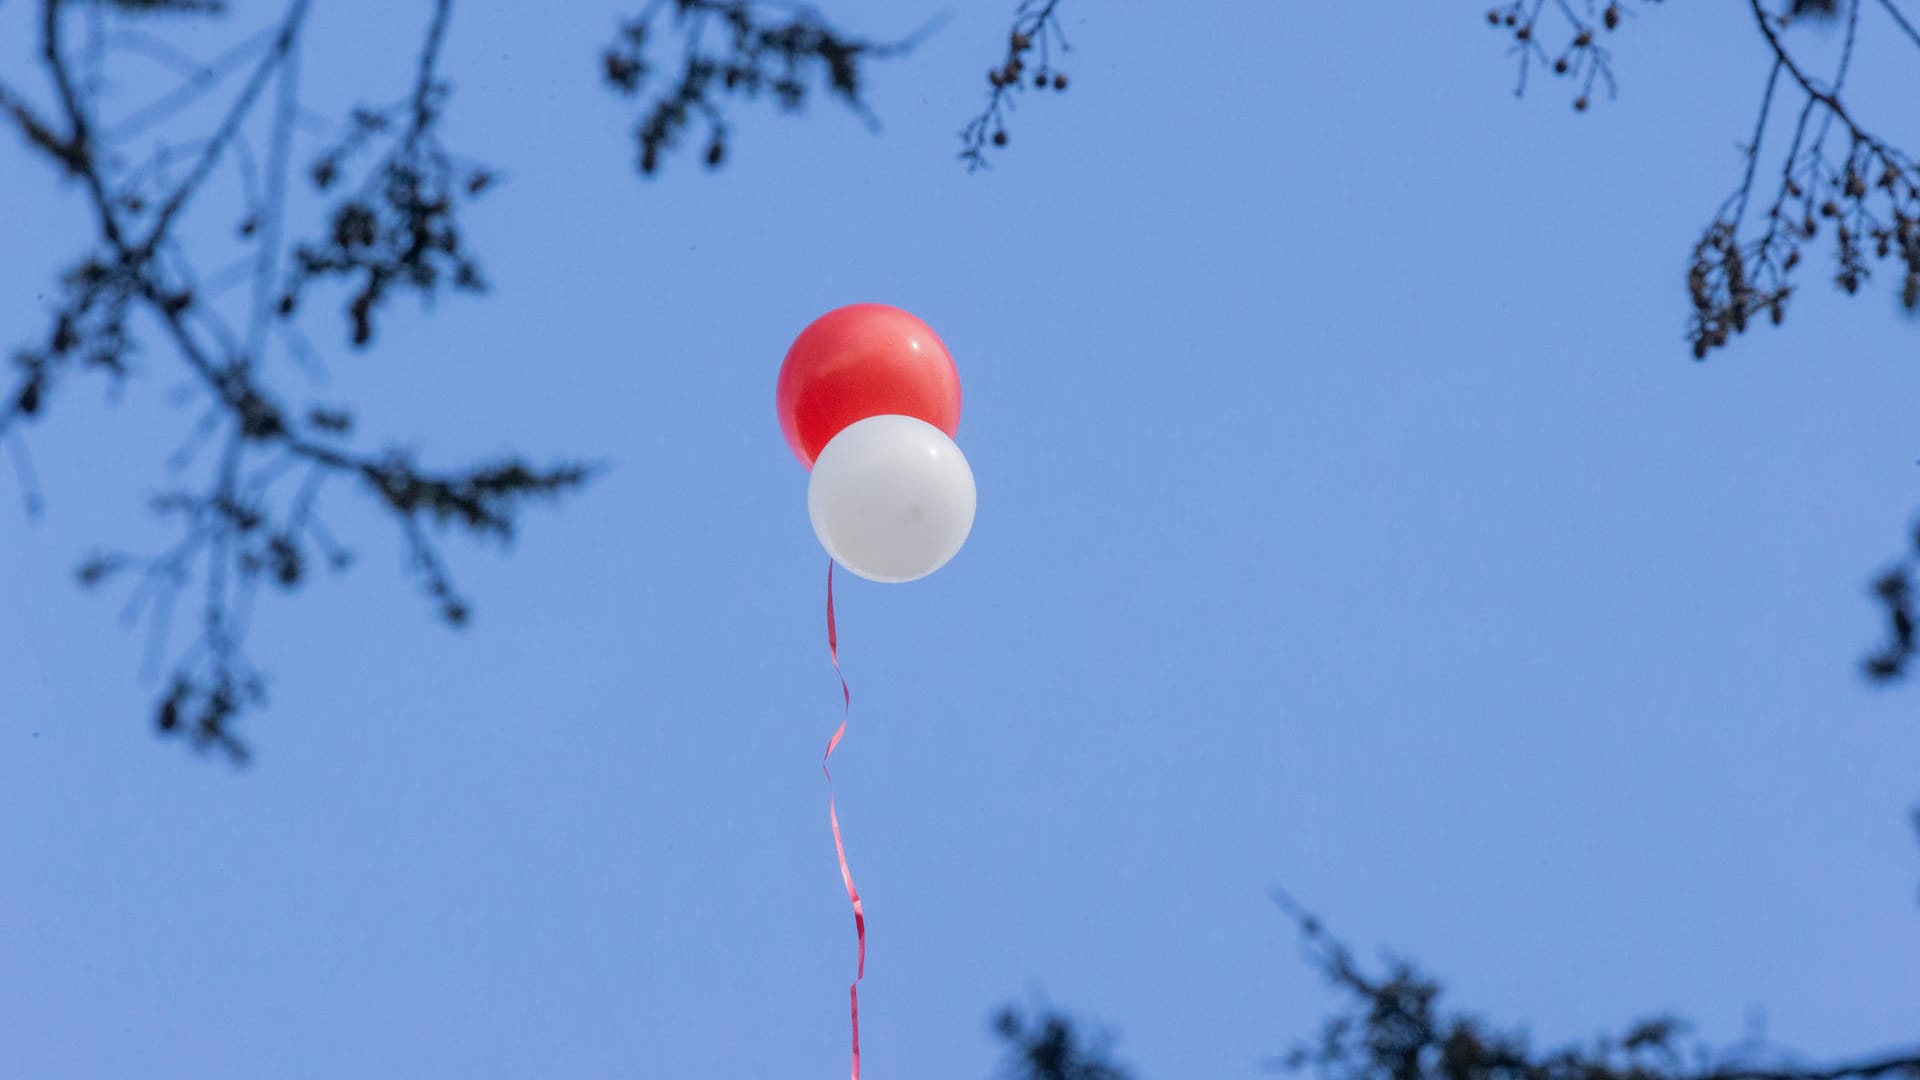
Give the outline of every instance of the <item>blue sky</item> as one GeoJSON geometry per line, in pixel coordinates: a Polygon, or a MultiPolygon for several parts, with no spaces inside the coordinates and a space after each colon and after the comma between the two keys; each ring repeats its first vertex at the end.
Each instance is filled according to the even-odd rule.
{"type": "MultiPolygon", "coordinates": [[[[322,509],[361,557],[354,571],[258,608],[251,650],[272,673],[273,708],[247,723],[258,761],[241,772],[152,736],[139,633],[117,623],[122,593],[77,590],[69,569],[99,544],[166,542],[142,501],[169,481],[154,457],[193,416],[157,343],[123,396],[81,387],[28,437],[49,502],[43,521],[0,513],[0,1073],[35,1078],[833,1076],[844,1068],[852,930],[833,857],[818,756],[839,715],[822,633],[824,563],[771,408],[775,370],[792,336],[825,309],[867,299],[905,306],[940,331],[960,366],[980,514],[966,550],[936,576],[902,587],[846,581],[839,614],[855,719],[835,764],[849,853],[870,914],[863,1020],[869,1077],[987,1077],[998,1053],[984,1022],[1001,1002],[1050,1002],[1107,1027],[1143,1078],[1252,1075],[1335,1005],[1267,894],[1283,885],[1361,950],[1406,953],[1446,979],[1459,1002],[1555,1042],[1673,1009],[1724,1048],[1763,1007],[1770,1038],[1816,1056],[1910,1041],[1920,978],[1920,860],[1905,812],[1920,796],[1914,692],[1864,686],[1856,662],[1881,630],[1864,584],[1898,546],[1920,497],[1914,338],[1883,281],[1849,302],[1810,282],[1789,321],[1695,366],[1683,342],[1685,253],[1736,177],[1765,60],[1744,17],[1698,4],[1649,8],[1619,38],[1620,98],[1576,117],[1558,86],[1516,102],[1502,42],[1468,5],[1220,4],[1172,19],[1164,5],[1067,3],[1072,90],[1023,102],[995,170],[970,177],[953,159],[1012,5],[968,5],[911,57],[872,71],[879,134],[828,105],[801,120],[743,110],[724,171],[676,158],[649,184],[631,172],[630,108],[598,87],[594,65],[617,11],[463,5],[448,43],[449,143],[503,171],[468,219],[493,295],[395,307],[373,352],[352,354],[325,303],[307,311],[328,382],[277,367],[287,394],[356,404],[369,441],[403,440],[442,464],[513,450],[604,459],[610,469],[582,498],[530,514],[512,551],[451,545],[476,624],[449,634],[409,589],[392,527],[338,490],[322,509]]],[[[1,149],[0,338],[38,334],[52,275],[84,233],[84,205],[10,140],[1,149]]],[[[302,80],[315,110],[400,96],[426,10],[327,4],[315,15],[302,80]]],[[[36,91],[28,4],[0,4],[0,70],[36,91]]],[[[1873,121],[1897,138],[1909,89],[1879,78],[1867,55],[1854,78],[1873,121]]],[[[902,34],[938,10],[865,1],[831,8],[849,26],[902,34]]]]}

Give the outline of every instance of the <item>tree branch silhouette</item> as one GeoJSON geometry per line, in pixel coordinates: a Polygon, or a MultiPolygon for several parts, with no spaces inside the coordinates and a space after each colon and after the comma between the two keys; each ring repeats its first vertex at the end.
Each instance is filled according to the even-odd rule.
{"type": "MultiPolygon", "coordinates": [[[[1757,0],[1749,0],[1749,11],[1772,57],[1753,135],[1744,149],[1745,165],[1741,183],[1721,207],[1695,247],[1687,281],[1694,311],[1689,330],[1694,357],[1701,360],[1764,314],[1775,324],[1783,320],[1794,288],[1789,276],[1803,261],[1803,249],[1830,223],[1836,269],[1833,282],[1846,293],[1855,293],[1870,275],[1869,257],[1895,260],[1904,272],[1900,301],[1909,310],[1920,310],[1920,175],[1911,156],[1865,129],[1841,97],[1852,62],[1864,0],[1851,0],[1844,9],[1845,37],[1831,82],[1815,79],[1789,49],[1783,35],[1792,15],[1771,16],[1757,0]],[[1749,229],[1747,214],[1775,100],[1783,83],[1800,99],[1788,141],[1760,223],[1749,229]]],[[[1889,0],[1877,9],[1892,14],[1897,29],[1906,23],[1889,0]]]]}
{"type": "MultiPolygon", "coordinates": [[[[177,582],[188,565],[246,595],[261,565],[291,566],[284,552],[319,544],[317,496],[300,515],[236,510],[246,498],[270,507],[285,490],[257,478],[298,477],[314,469],[327,492],[339,478],[395,516],[422,588],[449,621],[462,622],[469,609],[414,515],[421,506],[459,507],[463,493],[507,485],[500,518],[510,523],[523,500],[577,488],[589,472],[576,464],[537,469],[519,460],[434,472],[406,453],[355,447],[352,411],[319,401],[300,405],[263,369],[271,352],[309,369],[319,362],[294,316],[320,292],[342,287],[348,342],[370,348],[381,312],[398,294],[483,293],[487,281],[459,226],[459,210],[496,182],[490,169],[450,152],[437,133],[452,88],[438,69],[453,0],[432,0],[408,94],[396,103],[353,109],[341,136],[311,161],[306,177],[333,201],[315,236],[284,248],[286,183],[297,121],[299,40],[309,3],[289,1],[273,24],[204,64],[138,29],[114,29],[77,52],[63,40],[63,14],[80,7],[127,22],[163,14],[204,19],[227,9],[206,0],[40,0],[40,58],[53,90],[50,110],[0,80],[0,121],[87,195],[96,236],[67,264],[45,333],[13,354],[14,386],[0,402],[0,439],[31,514],[41,500],[22,426],[42,419],[67,380],[88,375],[123,382],[137,337],[155,330],[213,405],[170,461],[176,473],[192,466],[201,447],[218,445],[195,515],[171,491],[162,504],[189,526],[272,538],[254,543],[210,536],[192,564],[161,558],[160,581],[177,582]],[[176,227],[215,175],[230,164],[242,174],[246,206],[236,228],[248,245],[253,297],[238,335],[215,299],[247,268],[201,276],[176,227]],[[111,124],[98,119],[103,57],[112,47],[147,54],[180,74],[177,84],[111,124]],[[213,131],[194,140],[165,137],[181,116],[225,86],[229,96],[213,131]],[[270,98],[264,178],[250,145],[270,98]],[[210,573],[213,557],[236,560],[233,575],[210,573]],[[137,137],[152,144],[146,156],[127,155],[137,137]]],[[[1823,234],[1832,239],[1835,286],[1855,293],[1884,260],[1901,269],[1900,302],[1920,312],[1920,171],[1910,154],[1875,133],[1844,93],[1859,34],[1876,32],[1920,49],[1920,27],[1898,0],[1792,0],[1779,13],[1749,0],[1744,10],[1768,59],[1752,133],[1742,151],[1739,181],[1696,242],[1688,274],[1692,352],[1702,359],[1760,320],[1783,320],[1807,249],[1823,234]],[[1812,17],[1844,21],[1845,41],[1831,73],[1819,74],[1796,53],[1793,24],[1812,17]]],[[[904,53],[931,27],[891,44],[844,32],[811,7],[770,0],[648,0],[600,57],[608,85],[642,102],[634,136],[643,175],[700,131],[709,168],[727,157],[730,105],[767,96],[791,110],[823,91],[872,124],[865,88],[868,62],[904,53]],[[664,57],[649,50],[661,37],[673,43],[664,57]]],[[[1641,10],[1630,0],[1513,0],[1485,12],[1489,23],[1511,35],[1521,93],[1536,68],[1569,81],[1577,111],[1616,81],[1607,39],[1641,10]]],[[[977,170],[1006,139],[1015,91],[1065,88],[1060,0],[1018,0],[1004,56],[989,72],[987,105],[961,130],[961,159],[977,170]]],[[[1916,652],[1910,603],[1918,546],[1875,585],[1890,643],[1865,660],[1874,680],[1902,676],[1916,652]]],[[[208,692],[188,668],[176,703],[259,697],[216,675],[208,692]]],[[[239,660],[231,618],[206,613],[205,653],[239,660]]],[[[232,709],[194,707],[199,741],[220,744],[232,709]]],[[[510,536],[462,509],[438,521],[479,535],[510,536]]],[[[292,588],[314,559],[300,557],[301,572],[267,576],[292,588]]]]}
{"type": "MultiPolygon", "coordinates": [[[[1920,1078],[1920,1047],[1846,1059],[1836,1064],[1787,1067],[1742,1063],[1743,1052],[1717,1055],[1706,1047],[1681,1045],[1689,1025],[1670,1015],[1653,1015],[1626,1024],[1617,1035],[1584,1044],[1537,1050],[1522,1031],[1498,1029],[1477,1015],[1443,1009],[1443,986],[1404,960],[1389,958],[1381,971],[1371,971],[1321,920],[1278,890],[1274,901],[1298,928],[1306,957],[1344,999],[1344,1007],[1323,1022],[1316,1034],[1266,1062],[1272,1071],[1312,1073],[1322,1080],[1877,1080],[1888,1077],[1920,1078]]],[[[1017,1080],[1126,1080],[1133,1075],[1114,1061],[1108,1044],[1084,1039],[1072,1019],[1051,1009],[1036,1023],[1010,1008],[997,1012],[992,1026],[1006,1048],[1007,1074],[1017,1080]]]]}
{"type": "MultiPolygon", "coordinates": [[[[140,326],[151,326],[193,380],[206,407],[168,463],[171,475],[189,470],[206,445],[217,444],[216,457],[199,483],[182,483],[153,499],[154,512],[179,524],[179,540],[155,555],[103,552],[82,562],[77,577],[90,587],[132,572],[127,616],[149,620],[150,660],[172,667],[154,713],[158,728],[242,762],[249,754],[236,720],[264,700],[266,681],[244,652],[247,623],[260,584],[291,591],[306,581],[315,553],[340,570],[351,557],[324,526],[319,509],[323,488],[346,485],[381,508],[399,529],[420,587],[449,624],[464,624],[471,608],[454,586],[437,538],[448,529],[507,541],[529,499],[561,495],[582,486],[592,470],[576,462],[538,468],[516,458],[445,470],[425,468],[410,450],[357,448],[350,411],[320,402],[297,408],[267,374],[271,315],[281,317],[284,348],[296,356],[311,355],[290,320],[299,290],[321,277],[353,277],[360,287],[348,310],[356,346],[370,343],[372,307],[396,285],[430,295],[447,264],[456,288],[478,288],[478,276],[453,229],[456,178],[469,198],[486,186],[440,149],[435,130],[447,89],[436,68],[453,0],[436,0],[400,133],[359,194],[333,213],[331,243],[297,245],[291,283],[274,301],[297,92],[297,58],[310,0],[291,1],[211,135],[182,144],[160,139],[146,166],[127,168],[121,145],[99,135],[94,90],[77,80],[63,35],[66,0],[42,0],[40,54],[57,99],[57,119],[42,119],[18,93],[0,84],[0,108],[31,145],[85,189],[97,233],[64,276],[45,336],[15,353],[16,383],[0,407],[0,438],[16,437],[19,424],[43,420],[60,385],[71,376],[91,373],[124,383],[140,326]],[[245,337],[232,331],[178,231],[195,199],[229,158],[252,180],[247,127],[277,84],[265,194],[246,184],[248,204],[235,231],[251,246],[254,289],[245,337]],[[166,645],[175,600],[197,578],[202,586],[196,638],[177,656],[166,645]],[[166,165],[184,144],[194,147],[184,174],[171,179],[166,165]]],[[[132,115],[132,131],[163,127],[192,98],[212,93],[220,78],[195,78],[132,115]]],[[[113,8],[128,16],[158,11],[217,15],[221,5],[174,0],[120,1],[113,8]]],[[[360,110],[348,138],[358,149],[383,130],[379,110],[360,110]]],[[[325,189],[347,162],[337,147],[312,172],[325,189]]]]}
{"type": "Polygon", "coordinates": [[[1550,1050],[1535,1050],[1524,1033],[1497,1029],[1478,1016],[1441,1009],[1442,986],[1404,960],[1389,960],[1381,973],[1369,973],[1345,944],[1329,933],[1322,922],[1283,893],[1275,893],[1276,902],[1298,927],[1308,959],[1347,1000],[1347,1010],[1325,1021],[1316,1038],[1302,1042],[1270,1064],[1284,1071],[1312,1071],[1325,1080],[1866,1080],[1886,1076],[1920,1076],[1920,1048],[1854,1059],[1832,1066],[1759,1068],[1732,1061],[1717,1061],[1706,1047],[1680,1045],[1689,1025],[1669,1015],[1654,1015],[1630,1023],[1616,1036],[1550,1050]]]}
{"type": "MultiPolygon", "coordinates": [[[[1900,276],[1898,302],[1909,313],[1920,314],[1920,165],[1911,154],[1873,132],[1844,95],[1864,17],[1885,21],[1876,29],[1920,50],[1920,28],[1896,0],[1792,0],[1776,14],[1758,0],[1746,0],[1745,13],[1758,34],[1768,60],[1751,134],[1741,149],[1741,180],[1717,209],[1692,249],[1685,281],[1691,308],[1686,332],[1694,359],[1703,360],[1761,321],[1783,323],[1798,286],[1793,277],[1824,232],[1832,241],[1834,286],[1849,295],[1857,293],[1879,263],[1891,263],[1900,276]],[[1796,53],[1788,37],[1794,24],[1809,19],[1844,22],[1844,36],[1830,76],[1819,76],[1796,53]]],[[[1625,0],[1611,0],[1596,14],[1594,0],[1585,0],[1585,17],[1567,0],[1517,0],[1486,12],[1489,24],[1512,36],[1519,61],[1519,92],[1524,92],[1531,63],[1550,64],[1553,74],[1581,82],[1574,109],[1586,110],[1596,78],[1615,90],[1610,56],[1598,40],[1635,12],[1625,0]],[[1541,42],[1549,30],[1567,45],[1551,56],[1541,42]]],[[[1920,534],[1911,549],[1876,580],[1872,593],[1886,620],[1888,642],[1862,661],[1867,678],[1881,683],[1903,677],[1916,657],[1912,577],[1920,568],[1920,534]]]]}
{"type": "MultiPolygon", "coordinates": [[[[1693,250],[1687,281],[1692,310],[1687,333],[1695,359],[1703,359],[1762,318],[1782,322],[1795,287],[1790,275],[1803,262],[1803,247],[1831,223],[1837,288],[1854,294],[1870,275],[1870,259],[1893,259],[1904,272],[1899,300],[1909,311],[1920,310],[1920,174],[1911,155],[1872,132],[1842,97],[1866,7],[1918,49],[1920,32],[1895,0],[1794,0],[1783,13],[1770,13],[1760,0],[1746,0],[1746,12],[1769,58],[1753,131],[1742,150],[1742,180],[1712,217],[1693,250]],[[1817,77],[1796,54],[1787,37],[1791,25],[1809,18],[1844,21],[1845,38],[1830,78],[1817,77]],[[1784,150],[1771,156],[1777,177],[1756,220],[1749,212],[1782,95],[1798,98],[1787,114],[1794,117],[1784,150]]],[[[1600,41],[1636,11],[1626,0],[1611,0],[1597,12],[1595,0],[1585,0],[1585,16],[1568,0],[1518,0],[1487,11],[1487,22],[1514,38],[1510,52],[1519,58],[1519,92],[1525,91],[1530,65],[1549,65],[1554,75],[1579,83],[1574,109],[1587,110],[1596,81],[1615,92],[1611,55],[1600,41]],[[1545,40],[1565,41],[1558,53],[1549,53],[1545,40]]]]}
{"type": "Polygon", "coordinates": [[[1030,1020],[1018,1009],[1007,1007],[996,1013],[990,1027],[1006,1046],[1005,1074],[1013,1080],[1132,1080],[1132,1074],[1111,1060],[1109,1047],[1102,1042],[1084,1040],[1073,1022],[1063,1014],[1048,1009],[1039,1019],[1030,1020]]]}
{"type": "Polygon", "coordinates": [[[1604,86],[1610,99],[1618,93],[1609,51],[1601,42],[1606,33],[1616,30],[1634,10],[1622,0],[1610,0],[1602,11],[1594,11],[1594,0],[1584,0],[1585,17],[1565,0],[1518,0],[1490,9],[1485,16],[1489,25],[1510,33],[1513,41],[1508,54],[1516,57],[1517,72],[1516,96],[1524,95],[1532,68],[1537,64],[1548,67],[1554,76],[1579,85],[1571,106],[1582,113],[1589,108],[1596,84],[1604,86]],[[1548,50],[1544,40],[1551,31],[1554,40],[1564,42],[1556,53],[1548,50]]]}
{"type": "Polygon", "coordinates": [[[1069,52],[1070,48],[1057,12],[1061,0],[1021,0],[1011,29],[1004,59],[987,73],[989,88],[987,106],[960,130],[962,149],[959,156],[971,172],[991,165],[987,156],[989,146],[997,148],[1008,145],[1007,119],[1015,107],[1013,92],[1027,90],[1029,69],[1032,73],[1031,84],[1036,90],[1066,91],[1069,77],[1055,66],[1055,54],[1069,52]],[[1039,57],[1030,70],[1029,61],[1036,51],[1039,57]]]}
{"type": "Polygon", "coordinates": [[[800,112],[812,94],[824,90],[876,129],[879,122],[865,99],[866,63],[905,54],[938,25],[938,19],[900,41],[884,43],[854,36],[836,28],[811,7],[759,0],[652,0],[635,16],[623,22],[614,41],[602,53],[602,75],[615,92],[644,102],[634,135],[638,147],[637,168],[645,177],[655,175],[663,159],[697,125],[705,128],[704,163],[715,169],[725,161],[730,130],[725,111],[729,99],[752,101],[769,94],[784,111],[800,112]],[[663,84],[650,49],[653,40],[662,36],[677,40],[678,72],[663,84]],[[716,47],[707,40],[710,32],[720,39],[716,47]]]}

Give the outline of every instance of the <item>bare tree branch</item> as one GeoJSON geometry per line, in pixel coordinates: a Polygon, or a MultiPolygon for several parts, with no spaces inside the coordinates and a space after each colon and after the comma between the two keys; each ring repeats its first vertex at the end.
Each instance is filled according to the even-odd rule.
{"type": "MultiPolygon", "coordinates": [[[[216,88],[222,81],[275,38],[275,31],[269,28],[247,38],[228,49],[225,53],[203,64],[191,64],[185,77],[175,89],[153,100],[126,117],[107,126],[104,137],[113,141],[129,139],[172,117],[216,88]]],[[[144,37],[133,39],[141,42],[140,49],[150,54],[159,52],[163,44],[144,37]]],[[[181,59],[168,55],[168,63],[177,63],[181,59]]]]}
{"type": "Polygon", "coordinates": [[[164,239],[175,218],[208,177],[229,144],[235,139],[240,128],[273,74],[288,59],[309,6],[309,0],[294,0],[284,18],[267,54],[257,66],[232,104],[227,114],[187,176],[161,206],[145,240],[140,246],[141,252],[152,252],[164,239]]]}
{"type": "Polygon", "coordinates": [[[1571,104],[1577,112],[1588,109],[1596,83],[1603,83],[1610,99],[1618,92],[1608,49],[1600,43],[1602,34],[1617,29],[1633,9],[1620,0],[1609,0],[1602,12],[1594,13],[1594,0],[1585,0],[1586,16],[1579,15],[1567,0],[1532,0],[1514,0],[1486,11],[1487,24],[1509,34],[1514,41],[1508,52],[1517,58],[1516,96],[1524,95],[1532,66],[1536,63],[1549,67],[1554,76],[1580,85],[1571,104]],[[1557,53],[1549,53],[1545,45],[1549,35],[1564,43],[1557,53]]]}
{"type": "Polygon", "coordinates": [[[1895,4],[1893,0],[1877,0],[1878,4],[1887,14],[1895,24],[1915,46],[1920,47],[1920,32],[1895,4]]]}
{"type": "MultiPolygon", "coordinates": [[[[293,287],[278,291],[279,265],[294,128],[303,120],[298,98],[299,34],[310,0],[291,0],[252,68],[211,135],[192,142],[192,164],[175,179],[164,166],[175,144],[163,142],[147,167],[114,171],[106,164],[87,83],[75,78],[62,37],[62,0],[43,0],[41,57],[55,88],[64,133],[36,117],[17,95],[0,87],[0,109],[87,191],[99,236],[66,275],[48,334],[13,357],[20,381],[0,405],[0,438],[9,438],[24,486],[31,472],[12,425],[43,418],[52,392],[69,371],[98,371],[123,380],[135,312],[151,317],[167,347],[211,401],[168,462],[173,473],[189,468],[200,446],[214,441],[219,455],[203,486],[176,488],[154,499],[154,511],[181,524],[182,537],[158,556],[100,553],[80,564],[78,579],[90,587],[131,571],[139,575],[127,612],[148,618],[155,659],[164,661],[175,596],[198,576],[203,586],[197,636],[177,658],[156,710],[157,727],[240,761],[248,754],[235,720],[265,699],[265,681],[243,653],[249,614],[261,583],[289,591],[306,580],[312,550],[337,570],[351,560],[320,520],[319,497],[331,479],[345,479],[396,521],[421,589],[449,624],[465,624],[471,607],[457,592],[435,537],[446,528],[508,542],[525,502],[575,491],[591,476],[584,464],[535,467],[515,458],[446,471],[424,469],[410,451],[354,449],[352,414],[331,405],[292,409],[261,377],[273,316],[291,317],[297,287],[328,274],[364,275],[351,316],[357,345],[368,343],[371,305],[392,285],[431,291],[442,259],[454,261],[456,287],[478,287],[478,277],[452,226],[456,183],[471,197],[484,187],[485,170],[457,163],[439,146],[435,130],[447,89],[437,70],[453,0],[436,0],[395,144],[370,173],[367,188],[348,202],[364,215],[369,236],[340,236],[341,208],[334,212],[336,249],[352,249],[334,265],[325,246],[303,245],[293,287]],[[251,244],[252,291],[245,337],[232,333],[199,282],[186,246],[175,236],[197,194],[229,157],[241,171],[249,205],[238,231],[251,244]],[[277,83],[264,181],[247,142],[250,119],[277,83]]],[[[388,115],[361,110],[349,135],[362,145],[391,125],[388,115]]],[[[206,11],[204,3],[122,1],[122,10],[206,11]]],[[[322,162],[337,174],[346,156],[337,146],[322,162]]],[[[143,125],[166,120],[150,108],[133,114],[143,125]]]]}
{"type": "MultiPolygon", "coordinates": [[[[1761,0],[1747,0],[1746,12],[1765,46],[1768,64],[1751,137],[1742,148],[1742,176],[1694,245],[1685,281],[1692,308],[1686,333],[1695,360],[1703,360],[1762,319],[1781,324],[1797,286],[1792,275],[1823,230],[1832,238],[1835,266],[1832,281],[1844,293],[1855,294],[1871,275],[1874,261],[1892,261],[1902,276],[1898,297],[1906,311],[1920,313],[1920,168],[1910,154],[1873,133],[1842,96],[1854,59],[1866,0],[1793,0],[1781,14],[1770,12],[1761,0]],[[1830,82],[1817,77],[1793,50],[1787,37],[1790,25],[1802,18],[1845,19],[1844,37],[1830,82]],[[1799,99],[1769,198],[1755,193],[1781,95],[1799,99]],[[1766,209],[1756,218],[1748,212],[1763,197],[1766,209]]],[[[1486,12],[1488,23],[1513,35],[1523,90],[1530,61],[1551,62],[1556,75],[1586,78],[1574,107],[1584,111],[1596,72],[1613,88],[1609,57],[1595,43],[1594,27],[1565,0],[1515,0],[1486,12]],[[1541,17],[1549,11],[1572,37],[1560,56],[1550,57],[1541,47],[1541,17]]],[[[1867,676],[1880,682],[1900,676],[1916,656],[1911,576],[1920,569],[1920,546],[1878,579],[1873,592],[1888,617],[1888,643],[1865,660],[1867,676]]],[[[1920,49],[1920,33],[1895,0],[1873,0],[1872,7],[1906,43],[1920,49]]],[[[1621,0],[1610,0],[1597,18],[1604,29],[1613,30],[1630,11],[1621,0]]]]}
{"type": "Polygon", "coordinates": [[[1920,1077],[1920,1048],[1866,1057],[1818,1068],[1757,1068],[1733,1062],[1714,1063],[1714,1054],[1705,1046],[1682,1047],[1679,1041],[1689,1026],[1672,1016],[1656,1015],[1628,1024],[1619,1035],[1582,1046],[1536,1051],[1523,1033],[1495,1029],[1475,1015],[1441,1011],[1442,987],[1405,961],[1389,960],[1383,973],[1370,974],[1346,945],[1330,934],[1321,921],[1281,892],[1274,899],[1298,925],[1308,958],[1349,1001],[1349,1010],[1326,1021],[1316,1039],[1304,1041],[1270,1064],[1287,1071],[1311,1070],[1326,1080],[1874,1080],[1883,1076],[1920,1077]]]}
{"type": "Polygon", "coordinates": [[[1746,329],[1761,313],[1780,323],[1794,288],[1789,275],[1803,261],[1803,245],[1819,236],[1822,220],[1831,221],[1837,266],[1834,283],[1847,293],[1855,293],[1870,274],[1868,257],[1900,259],[1907,280],[1900,299],[1911,310],[1920,309],[1920,179],[1911,156],[1864,128],[1841,96],[1854,54],[1863,2],[1848,0],[1846,33],[1831,84],[1815,79],[1787,46],[1783,33],[1787,16],[1774,17],[1756,0],[1749,0],[1749,11],[1772,60],[1753,138],[1743,151],[1746,159],[1742,180],[1696,245],[1687,283],[1694,307],[1689,333],[1695,358],[1701,359],[1746,329]],[[1780,177],[1758,235],[1743,232],[1773,102],[1782,72],[1802,103],[1780,167],[1780,177]],[[1840,153],[1829,148],[1830,134],[1837,125],[1843,139],[1840,153]]]}
{"type": "Polygon", "coordinates": [[[939,18],[897,42],[878,42],[841,32],[810,7],[766,0],[650,0],[638,15],[625,21],[602,56],[602,75],[608,86],[624,96],[644,98],[645,105],[634,134],[639,150],[637,166],[642,175],[655,175],[663,159],[697,123],[706,127],[705,165],[714,169],[726,160],[729,130],[724,105],[728,99],[752,100],[769,93],[784,111],[799,112],[815,89],[827,91],[874,128],[879,125],[865,98],[867,62],[903,55],[938,26],[939,18]],[[678,38],[679,72],[672,82],[656,90],[656,62],[649,51],[664,22],[666,35],[678,38]],[[709,30],[721,39],[719,48],[710,47],[706,40],[709,30]]]}
{"type": "Polygon", "coordinates": [[[32,146],[51,155],[68,167],[70,171],[78,169],[78,162],[71,157],[72,151],[69,145],[35,114],[19,96],[4,84],[0,84],[0,111],[12,118],[32,146]]]}
{"type": "Polygon", "coordinates": [[[347,310],[353,345],[363,347],[372,342],[375,311],[396,290],[412,290],[429,299],[444,283],[461,292],[482,293],[487,286],[478,262],[466,252],[457,220],[458,205],[483,193],[494,181],[489,169],[457,158],[440,143],[435,130],[451,88],[437,73],[440,48],[451,13],[451,0],[436,0],[412,91],[404,105],[386,110],[365,107],[355,110],[347,137],[321,155],[309,172],[314,185],[322,191],[333,189],[353,158],[384,136],[392,139],[388,150],[368,172],[362,184],[332,209],[326,238],[295,245],[293,273],[277,305],[281,316],[291,316],[306,288],[319,281],[338,278],[358,283],[347,310]]]}
{"type": "Polygon", "coordinates": [[[1064,92],[1069,84],[1068,76],[1055,65],[1055,54],[1071,51],[1057,12],[1061,0],[1021,0],[1009,37],[1004,60],[988,72],[989,93],[986,107],[960,130],[962,149],[959,155],[971,172],[989,166],[987,147],[1003,147],[1008,144],[1007,119],[1014,108],[1013,90],[1026,91],[1029,72],[1034,89],[1064,92]],[[1032,69],[1028,65],[1034,52],[1039,54],[1032,69]]]}

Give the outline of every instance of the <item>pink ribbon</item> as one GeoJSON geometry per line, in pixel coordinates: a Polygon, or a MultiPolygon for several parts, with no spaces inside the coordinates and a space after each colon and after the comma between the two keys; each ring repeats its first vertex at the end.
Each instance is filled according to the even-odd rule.
{"type": "Polygon", "coordinates": [[[851,876],[840,829],[828,761],[844,736],[850,716],[850,691],[839,662],[837,648],[837,632],[833,596],[833,563],[830,559],[827,586],[827,636],[831,660],[843,690],[843,718],[830,740],[822,759],[822,769],[829,787],[829,816],[841,875],[853,910],[858,944],[858,959],[855,978],[849,989],[852,1032],[851,1080],[860,1080],[860,1050],[858,1016],[858,983],[863,976],[866,947],[863,904],[851,876]]]}

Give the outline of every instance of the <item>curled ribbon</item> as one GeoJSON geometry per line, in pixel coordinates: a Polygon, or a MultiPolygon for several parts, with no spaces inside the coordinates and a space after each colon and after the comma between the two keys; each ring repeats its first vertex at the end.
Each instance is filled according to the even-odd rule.
{"type": "Polygon", "coordinates": [[[827,585],[827,637],[831,659],[843,692],[843,718],[830,740],[822,759],[822,770],[826,777],[829,790],[829,816],[841,875],[853,910],[858,944],[858,958],[855,978],[849,989],[852,1032],[851,1080],[860,1080],[860,1051],[858,1017],[858,983],[863,976],[866,947],[863,904],[851,876],[842,839],[828,761],[844,736],[850,716],[850,690],[840,666],[837,650],[837,632],[833,596],[834,564],[830,558],[827,585]]]}

